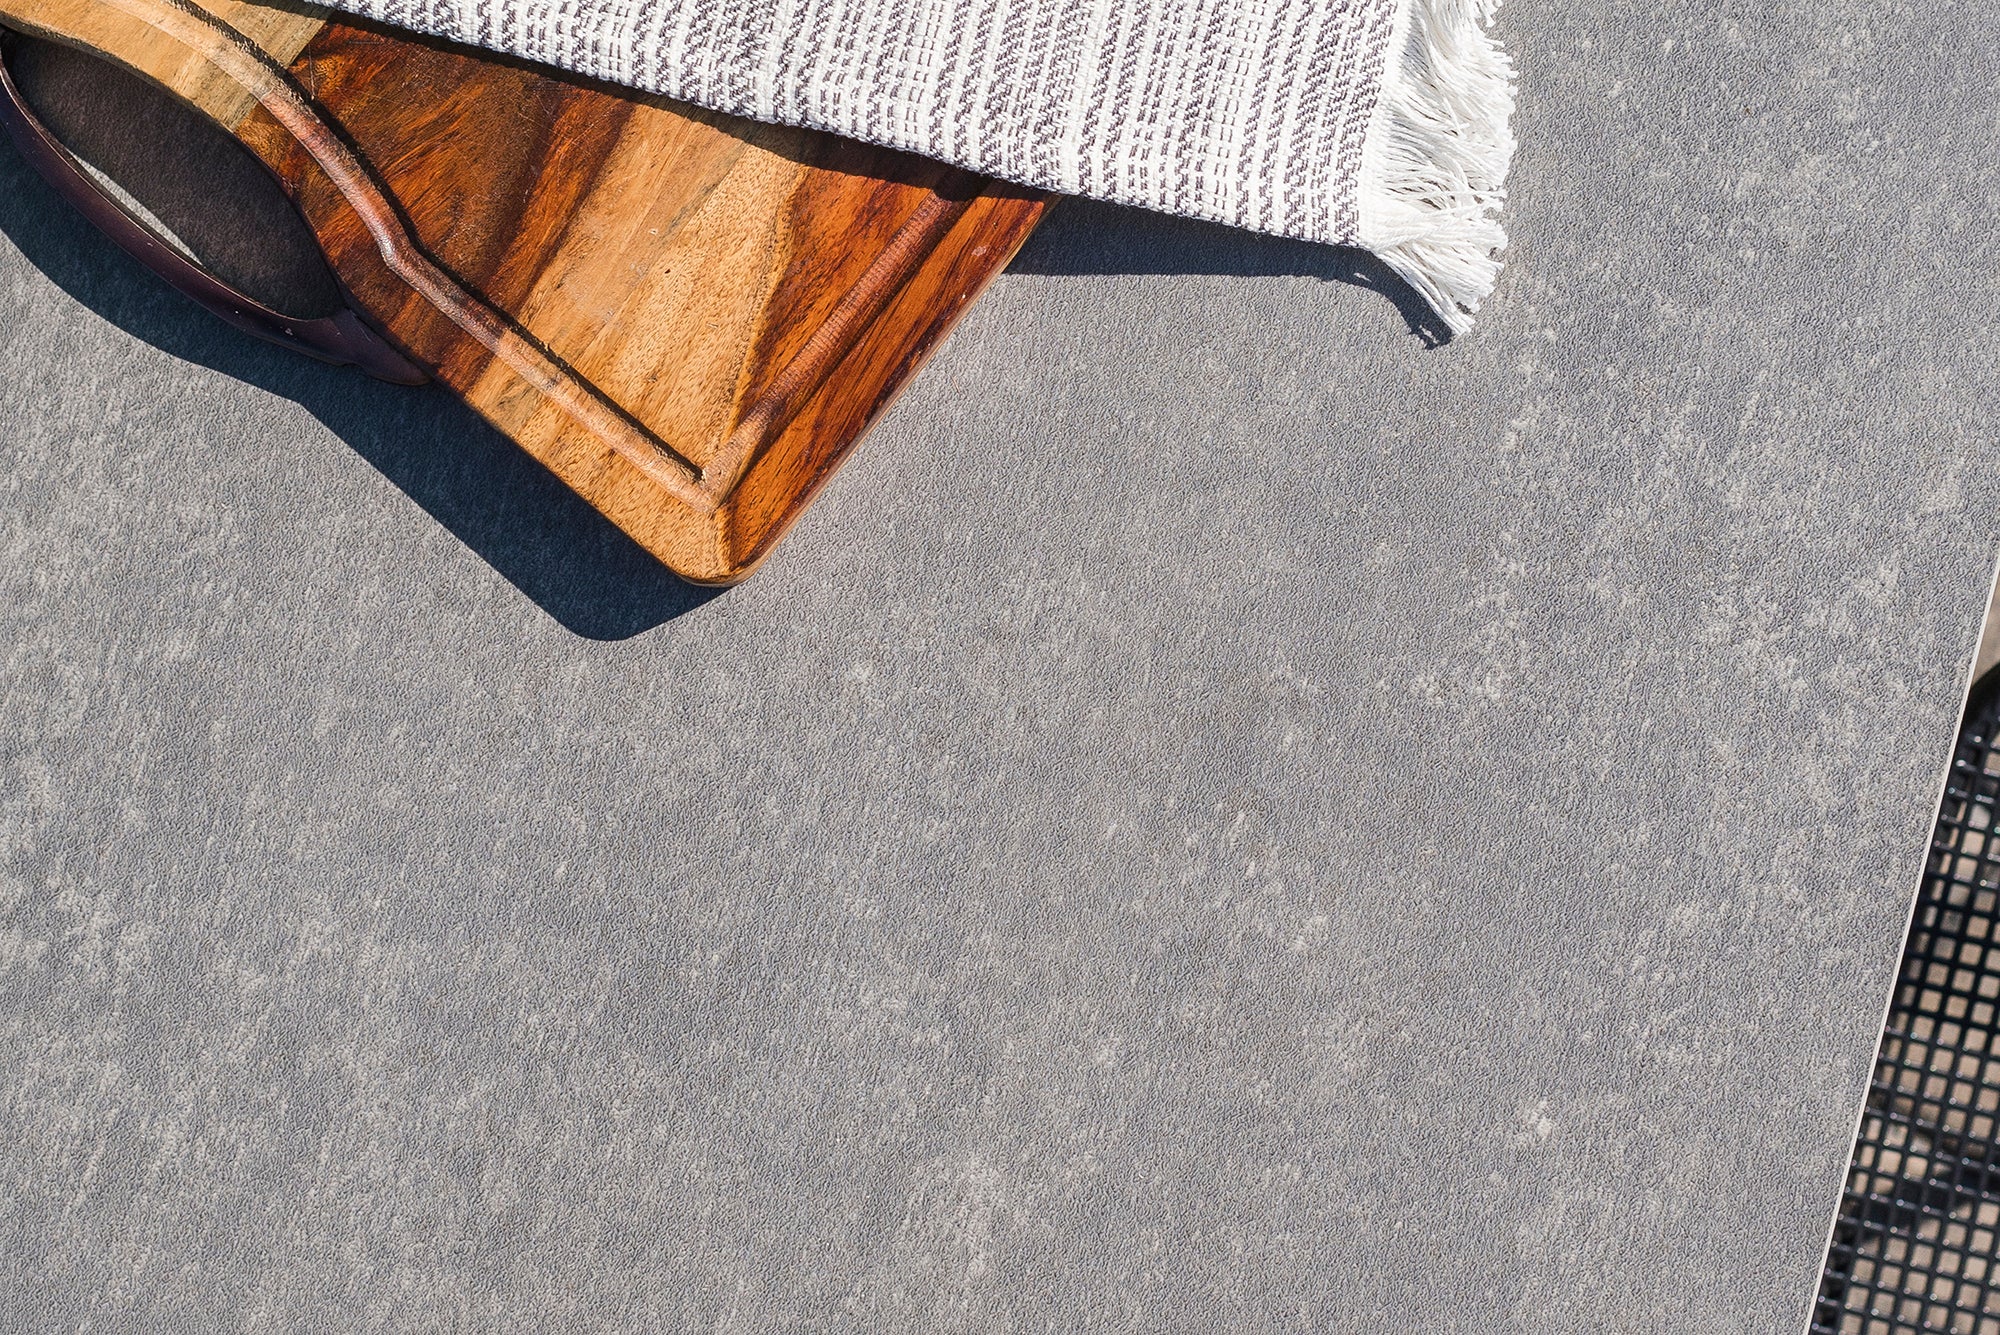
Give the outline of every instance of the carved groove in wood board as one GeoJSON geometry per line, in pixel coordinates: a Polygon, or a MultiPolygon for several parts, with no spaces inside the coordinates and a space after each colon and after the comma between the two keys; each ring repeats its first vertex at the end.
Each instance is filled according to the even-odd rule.
{"type": "Polygon", "coordinates": [[[645,430],[438,265],[406,230],[396,209],[364,165],[261,49],[205,12],[175,0],[99,0],[193,50],[242,87],[293,136],[345,198],[374,239],[385,266],[527,382],[666,489],[690,505],[712,509],[716,501],[693,466],[645,430]]]}

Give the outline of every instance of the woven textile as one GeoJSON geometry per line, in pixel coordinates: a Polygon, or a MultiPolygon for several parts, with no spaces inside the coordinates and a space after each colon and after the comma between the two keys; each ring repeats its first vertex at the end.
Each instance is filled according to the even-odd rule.
{"type": "Polygon", "coordinates": [[[1458,326],[1491,286],[1502,239],[1495,216],[1507,157],[1511,73],[1483,29],[1488,0],[667,0],[338,0],[338,6],[364,16],[760,120],[813,127],[917,152],[1012,181],[1322,242],[1365,245],[1383,254],[1458,326]]]}

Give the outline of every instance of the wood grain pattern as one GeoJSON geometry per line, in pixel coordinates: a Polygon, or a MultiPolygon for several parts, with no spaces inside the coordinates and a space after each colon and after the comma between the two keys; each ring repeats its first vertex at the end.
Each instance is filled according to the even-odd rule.
{"type": "Polygon", "coordinates": [[[678,573],[697,580],[729,583],[753,569],[987,281],[1001,270],[1039,219],[1047,200],[923,160],[810,132],[754,124],[339,19],[313,8],[211,0],[0,0],[0,19],[37,34],[88,46],[177,93],[230,130],[278,175],[358,306],[400,346],[678,573]]]}

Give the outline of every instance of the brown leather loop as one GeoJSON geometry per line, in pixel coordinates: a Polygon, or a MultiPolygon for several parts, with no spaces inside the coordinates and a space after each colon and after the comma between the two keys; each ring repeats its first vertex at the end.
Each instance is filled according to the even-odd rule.
{"type": "Polygon", "coordinates": [[[324,317],[304,320],[284,315],[220,280],[162,237],[105,191],[41,122],[21,94],[7,66],[9,33],[0,27],[0,122],[25,160],[59,194],[111,240],[157,276],[208,311],[246,333],[336,365],[353,365],[375,378],[408,386],[427,383],[429,376],[369,327],[351,308],[324,317]]]}

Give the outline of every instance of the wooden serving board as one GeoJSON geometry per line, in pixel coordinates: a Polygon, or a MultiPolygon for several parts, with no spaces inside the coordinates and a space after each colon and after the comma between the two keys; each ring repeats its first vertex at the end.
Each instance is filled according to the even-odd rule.
{"type": "Polygon", "coordinates": [[[317,7],[221,0],[0,0],[0,22],[92,50],[165,87],[232,133],[278,176],[361,314],[677,573],[700,582],[734,582],[754,569],[904,382],[1038,223],[1047,198],[906,155],[811,132],[755,124],[343,19],[317,7]]]}

